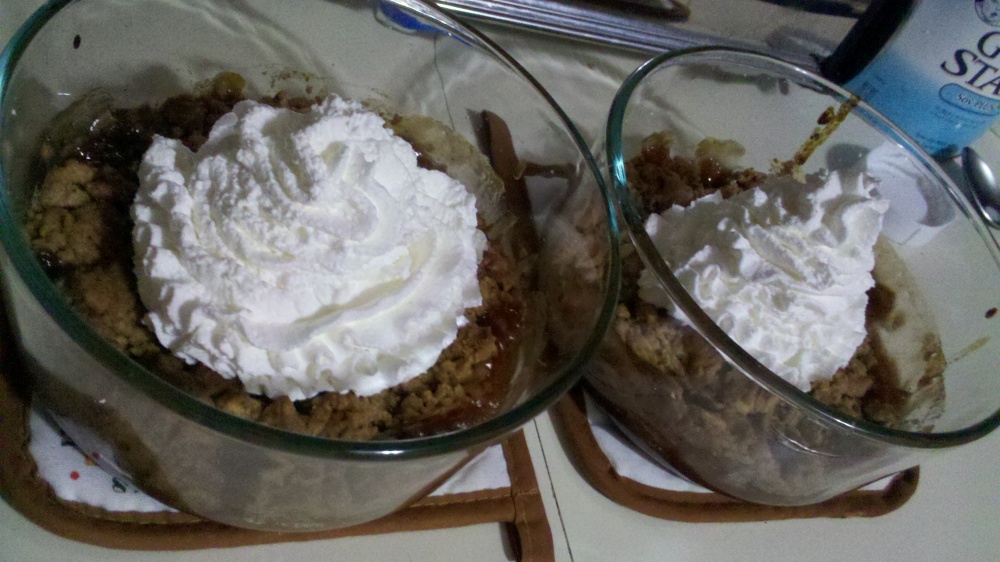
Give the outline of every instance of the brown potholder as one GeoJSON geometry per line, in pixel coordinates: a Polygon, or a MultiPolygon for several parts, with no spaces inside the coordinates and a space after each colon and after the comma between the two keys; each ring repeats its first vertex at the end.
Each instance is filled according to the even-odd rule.
{"type": "Polygon", "coordinates": [[[37,475],[35,460],[28,449],[29,435],[26,427],[30,408],[24,394],[13,387],[7,375],[14,364],[0,347],[0,450],[0,494],[13,507],[28,519],[51,532],[66,538],[110,548],[140,550],[189,550],[324,539],[405,531],[440,529],[495,522],[506,526],[512,549],[518,560],[544,562],[554,559],[553,541],[524,434],[520,431],[505,440],[502,445],[510,482],[510,487],[427,497],[397,512],[375,521],[345,529],[303,533],[278,533],[241,529],[203,520],[185,513],[167,512],[154,513],[110,512],[98,507],[63,500],[55,495],[48,483],[37,475]]]}
{"type": "Polygon", "coordinates": [[[915,493],[920,470],[916,467],[896,474],[884,488],[878,490],[866,489],[848,492],[818,504],[802,506],[770,506],[748,503],[714,492],[685,492],[662,489],[646,485],[618,474],[594,437],[588,418],[584,391],[579,385],[555,405],[551,411],[554,420],[563,436],[563,441],[578,470],[594,488],[613,501],[636,511],[658,518],[691,522],[740,522],[825,517],[841,518],[852,517],[873,517],[888,513],[903,505],[915,493]]]}

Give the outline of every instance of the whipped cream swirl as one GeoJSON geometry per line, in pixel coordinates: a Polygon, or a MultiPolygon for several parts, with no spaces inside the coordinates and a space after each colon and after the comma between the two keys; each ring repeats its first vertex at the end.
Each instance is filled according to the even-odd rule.
{"type": "Polygon", "coordinates": [[[132,208],[139,295],[149,312],[146,321],[163,345],[188,362],[201,362],[227,378],[240,377],[249,392],[301,400],[325,391],[370,395],[410,379],[429,369],[467,321],[464,311],[483,303],[476,273],[487,241],[477,226],[475,199],[462,184],[443,173],[419,168],[414,148],[386,128],[383,119],[354,102],[332,96],[303,114],[244,100],[215,124],[206,143],[194,154],[178,141],[157,136],[139,168],[141,185],[132,208]]]}
{"type": "MultiPolygon", "coordinates": [[[[873,198],[872,191],[877,182],[864,174],[856,182],[843,183],[836,173],[824,181],[800,182],[788,176],[769,177],[761,186],[724,200],[717,192],[699,199],[686,208],[675,206],[647,220],[646,231],[683,286],[720,328],[765,366],[800,389],[809,391],[812,381],[827,379],[848,363],[865,337],[866,292],[873,287],[874,248],[889,203],[873,198]]],[[[686,321],[649,271],[642,272],[639,298],[672,311],[686,321]]]]}

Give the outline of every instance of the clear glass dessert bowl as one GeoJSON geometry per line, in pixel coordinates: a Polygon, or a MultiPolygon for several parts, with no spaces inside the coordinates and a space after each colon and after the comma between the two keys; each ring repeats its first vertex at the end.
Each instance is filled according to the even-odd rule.
{"type": "MultiPolygon", "coordinates": [[[[735,50],[708,48],[664,54],[642,65],[622,84],[610,111],[605,149],[613,186],[632,244],[623,246],[621,304],[600,352],[584,377],[593,395],[633,440],[665,466],[695,482],[733,497],[764,504],[798,505],[818,502],[919,464],[928,455],[978,439],[1000,425],[1000,256],[996,242],[958,189],[933,160],[883,117],[842,89],[813,74],[772,58],[735,50]],[[767,344],[752,353],[735,342],[736,336],[712,319],[731,312],[753,321],[767,306],[787,306],[781,299],[740,302],[728,294],[715,303],[720,316],[711,316],[701,305],[720,287],[712,281],[697,284],[698,298],[663,254],[685,244],[698,248],[738,227],[732,222],[714,222],[698,235],[671,225],[677,220],[649,202],[663,185],[738,184],[735,173],[748,168],[773,176],[793,174],[805,182],[837,176],[843,184],[875,177],[873,199],[886,207],[874,258],[876,286],[865,293],[865,329],[872,342],[863,368],[826,387],[791,384],[764,364],[767,344]],[[639,293],[642,274],[666,301],[651,306],[639,293]],[[650,214],[665,213],[658,235],[652,237],[646,223],[650,214]]],[[[777,341],[772,336],[789,328],[764,319],[757,327],[757,341],[777,341]]],[[[718,263],[715,272],[754,269],[749,261],[718,263]]],[[[794,259],[782,265],[795,276],[809,269],[794,259]]],[[[791,206],[779,212],[805,221],[808,214],[791,206]]],[[[833,330],[819,347],[838,345],[841,333],[833,330]]],[[[692,191],[675,200],[680,206],[702,194],[692,191]]],[[[816,332],[792,318],[793,331],[816,332]]],[[[797,234],[782,242],[796,247],[805,235],[797,234]]],[[[744,174],[740,180],[759,185],[761,177],[744,174]]],[[[731,258],[733,246],[710,250],[731,258]]],[[[827,325],[822,315],[810,323],[827,325]]]]}
{"type": "MultiPolygon", "coordinates": [[[[374,12],[367,2],[336,1],[266,2],[68,0],[48,3],[30,18],[0,56],[0,230],[3,301],[20,354],[20,365],[4,367],[85,451],[108,446],[114,453],[99,460],[169,506],[212,520],[247,528],[298,531],[343,527],[378,518],[426,494],[468,460],[541,412],[576,382],[609,323],[618,284],[617,232],[609,198],[591,155],[570,121],[542,87],[512,58],[479,33],[418,0],[391,2],[391,19],[374,12]],[[211,87],[224,97],[240,88],[250,98],[286,92],[291,96],[317,97],[332,93],[366,103],[391,121],[400,116],[427,116],[457,134],[478,159],[490,158],[502,193],[476,193],[480,218],[487,227],[512,223],[513,246],[525,251],[530,282],[514,339],[502,341],[507,367],[486,366],[503,378],[487,418],[450,428],[391,439],[359,440],[329,438],[240,417],[163,379],[100,334],[70,303],[50,276],[53,264],[39,261],[25,228],[50,148],[103,130],[110,110],[152,103],[211,87]]],[[[293,418],[301,407],[284,408],[293,418]]]]}

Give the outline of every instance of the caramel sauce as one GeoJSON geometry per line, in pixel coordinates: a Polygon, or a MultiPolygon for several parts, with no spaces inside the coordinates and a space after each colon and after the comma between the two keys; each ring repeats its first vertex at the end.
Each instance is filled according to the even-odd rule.
{"type": "Polygon", "coordinates": [[[866,309],[866,324],[870,326],[872,324],[885,322],[889,317],[895,305],[896,295],[892,290],[881,284],[876,283],[874,287],[868,291],[868,303],[866,309]]]}
{"type": "Polygon", "coordinates": [[[868,304],[866,308],[866,326],[875,359],[874,364],[870,366],[869,373],[872,379],[872,385],[862,399],[862,408],[866,409],[880,404],[892,408],[902,408],[909,401],[909,394],[900,388],[900,373],[895,361],[891,357],[877,331],[874,327],[879,324],[890,324],[902,321],[900,313],[893,316],[896,299],[896,293],[882,284],[876,283],[874,287],[868,291],[868,304]]]}

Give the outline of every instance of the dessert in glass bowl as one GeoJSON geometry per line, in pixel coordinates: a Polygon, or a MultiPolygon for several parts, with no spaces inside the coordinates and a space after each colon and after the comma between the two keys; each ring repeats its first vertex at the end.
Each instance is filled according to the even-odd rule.
{"type": "MultiPolygon", "coordinates": [[[[343,527],[380,517],[423,496],[483,449],[541,412],[575,382],[610,320],[617,284],[617,250],[609,196],[581,137],[552,99],[514,60],[477,32],[419,1],[396,3],[434,33],[410,34],[380,23],[368,7],[346,2],[302,2],[293,11],[269,2],[231,4],[85,0],[47,4],[23,26],[3,54],[0,139],[3,295],[23,367],[16,372],[31,395],[83,448],[100,439],[115,451],[103,461],[165,504],[209,519],[242,527],[292,531],[343,527]],[[330,338],[342,343],[367,337],[434,340],[412,364],[364,348],[354,357],[330,352],[365,376],[373,363],[388,366],[383,377],[353,377],[342,368],[261,382],[261,354],[225,339],[238,331],[282,353],[263,354],[276,371],[298,372],[296,361],[325,354],[330,347],[299,349],[330,308],[282,270],[301,248],[323,239],[323,231],[381,233],[388,248],[402,235],[428,241],[432,233],[454,236],[434,246],[456,248],[451,254],[413,253],[449,275],[449,284],[409,285],[430,304],[426,318],[404,318],[330,338]],[[244,189],[206,163],[222,205],[208,222],[197,198],[175,189],[206,147],[223,161],[233,155],[229,130],[252,131],[254,115],[272,124],[256,129],[261,142],[301,119],[299,139],[309,143],[308,127],[327,135],[325,118],[366,121],[361,129],[406,157],[406,175],[429,175],[417,196],[448,228],[425,228],[410,219],[366,224],[364,198],[346,199],[359,213],[322,213],[338,203],[326,195],[329,186],[299,169],[283,183],[302,186],[297,203],[314,195],[323,205],[280,206],[261,189],[244,189]],[[583,239],[597,249],[598,274],[583,284],[529,256],[557,255],[583,239]],[[223,233],[201,243],[273,265],[255,281],[232,260],[221,270],[194,245],[173,243],[193,230],[223,233]],[[185,261],[224,296],[193,307],[189,280],[168,265],[185,261]],[[604,210],[588,231],[571,228],[576,216],[566,211],[579,200],[604,210]],[[569,281],[587,307],[569,322],[556,302],[569,281]],[[522,161],[571,172],[538,180],[520,175],[522,161]],[[297,312],[317,321],[302,330],[286,330],[282,323],[297,312]],[[295,310],[282,309],[271,297],[291,287],[295,310]],[[252,290],[240,296],[220,282],[230,275],[252,290]],[[286,228],[298,210],[298,220],[318,228],[286,228]],[[155,131],[162,150],[150,152],[155,131]],[[270,221],[284,228],[255,230],[270,221]],[[202,322],[189,321],[213,306],[202,322]]],[[[348,271],[315,294],[356,290],[343,300],[362,305],[389,291],[368,292],[353,280],[403,268],[401,258],[348,271]]],[[[348,143],[337,140],[319,151],[317,162],[357,171],[348,143]]],[[[354,254],[328,264],[313,255],[296,261],[299,269],[357,265],[354,254]]],[[[254,162],[247,169],[279,170],[286,156],[254,162]]]]}
{"type": "MultiPolygon", "coordinates": [[[[770,369],[817,400],[848,415],[892,427],[929,430],[943,405],[945,361],[933,322],[925,316],[926,303],[888,240],[879,237],[889,201],[874,198],[879,179],[867,174],[818,173],[800,180],[782,169],[766,172],[738,166],[744,150],[738,143],[707,139],[697,144],[692,158],[671,154],[671,137],[661,133],[645,138],[639,153],[625,164],[631,194],[645,219],[645,230],[687,290],[720,327],[770,369]],[[914,341],[914,352],[898,358],[889,353],[885,339],[914,341]],[[918,377],[914,380],[900,380],[900,373],[918,377]]],[[[712,377],[720,366],[707,358],[695,359],[697,348],[685,349],[684,341],[693,341],[693,328],[676,309],[636,253],[630,253],[624,263],[623,293],[614,329],[633,354],[682,381],[692,377],[712,377]]]]}
{"type": "MultiPolygon", "coordinates": [[[[45,175],[33,199],[26,227],[32,248],[69,301],[102,335],[156,374],[223,410],[278,428],[330,438],[358,440],[417,437],[468,427],[492,415],[506,395],[529,302],[540,298],[534,278],[535,250],[524,243],[534,234],[529,216],[512,213],[503,221],[476,215],[476,193],[506,207],[503,183],[484,154],[438,121],[422,116],[383,115],[337,96],[291,97],[283,93],[256,101],[244,99],[242,76],[224,72],[193,94],[178,95],[151,106],[103,109],[83,134],[53,130],[39,149],[45,175]]],[[[99,102],[83,100],[91,113],[99,102]]]]}
{"type": "Polygon", "coordinates": [[[707,48],[660,55],[637,69],[622,86],[610,112],[607,135],[607,161],[633,246],[623,249],[623,291],[615,322],[585,380],[595,399],[638,445],[667,467],[708,488],[752,502],[777,505],[813,504],[918,463],[922,455],[983,436],[1000,423],[995,392],[995,356],[980,347],[1000,328],[987,315],[992,297],[984,292],[998,269],[997,248],[981,223],[971,218],[966,201],[932,160],[883,118],[847,93],[803,70],[765,56],[736,50],[707,48]]]}

